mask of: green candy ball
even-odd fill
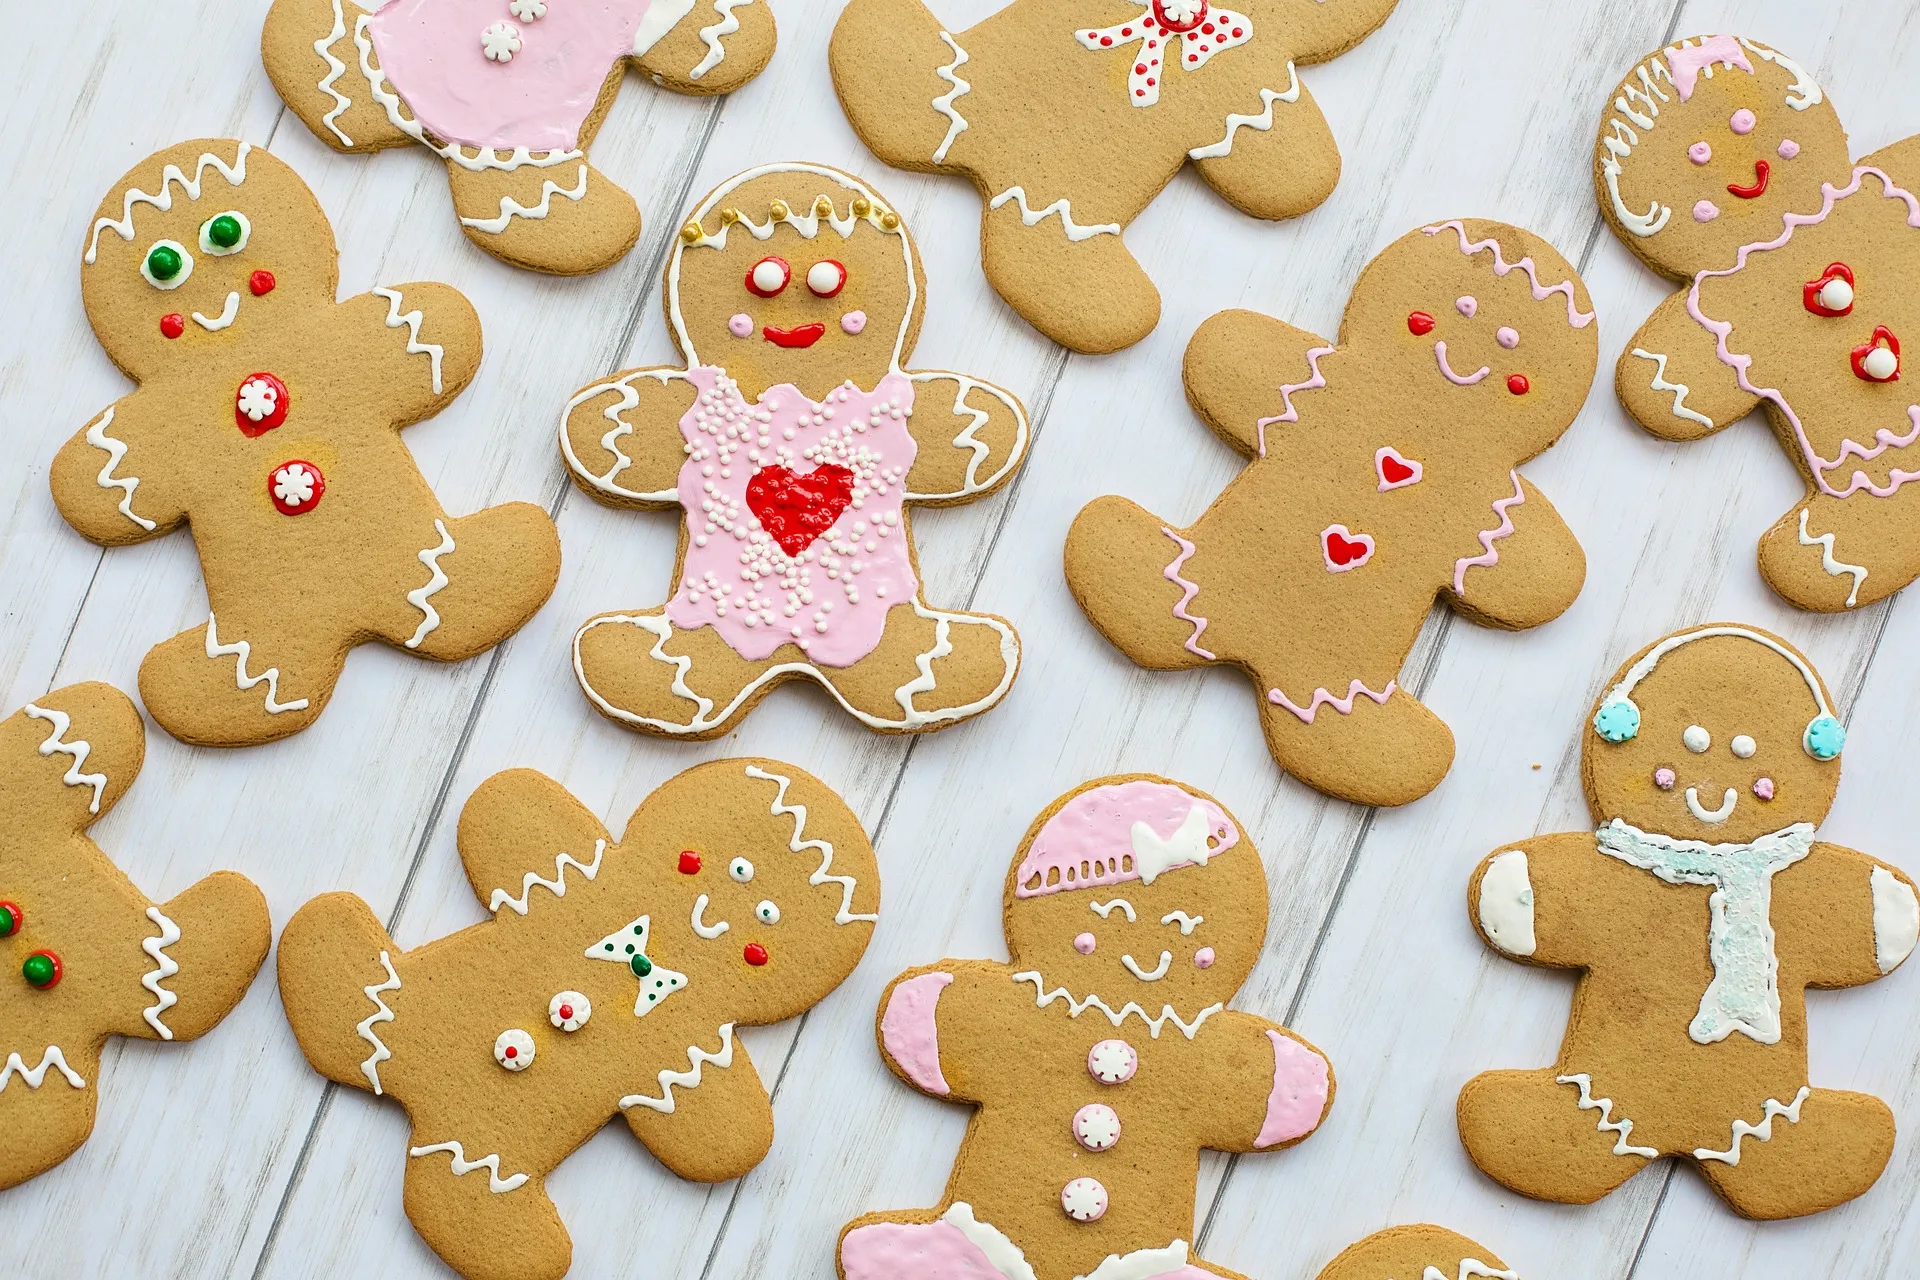
[[[211,243],[222,248],[231,248],[239,242],[242,232],[240,222],[231,215],[223,214],[211,220],[207,230],[208,238]]]
[[[160,245],[151,251],[147,260],[148,271],[155,279],[164,281],[173,279],[182,270],[183,262],[181,254],[170,246]]]
[[[17,930],[17,921],[11,909],[0,905],[0,937],[10,936]]]
[[[653,969],[653,965],[649,958],[641,954],[635,954],[630,961],[630,968],[637,977],[643,978],[649,975]]]
[[[49,956],[37,953],[28,957],[22,967],[22,974],[30,984],[36,987],[45,987],[54,981],[56,973],[54,962]]]

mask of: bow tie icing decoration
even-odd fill
[[[687,979],[685,975],[656,964],[646,954],[651,917],[644,915],[587,948],[584,954],[589,958],[607,960],[627,965],[641,983],[634,1009],[635,1017],[643,1017],[668,996],[686,987]]]
[[[1107,28],[1077,30],[1075,36],[1086,49],[1097,51],[1143,42],[1128,76],[1129,100],[1137,107],[1150,107],[1158,101],[1164,48],[1179,40],[1179,52],[1174,62],[1188,71],[1197,70],[1219,52],[1249,42],[1253,36],[1251,20],[1244,14],[1210,5],[1207,0],[1154,0],[1137,19]]]

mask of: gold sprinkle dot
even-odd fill
[[[727,207],[721,211],[721,220],[724,225],[731,225],[740,221],[742,216],[738,209],[731,207]]]
[[[816,200],[814,207],[815,216],[830,217],[834,211],[832,201],[825,195],[821,195]]]
[[[783,221],[790,217],[790,208],[783,200],[774,200],[771,205],[771,215],[775,221]]]
[[[681,239],[688,245],[694,244],[702,238],[704,234],[703,230],[698,222],[690,221],[681,229]]]
[[[852,206],[852,211],[856,217],[867,217],[872,209],[870,202],[863,197],[854,199]]]
[[[889,210],[881,215],[881,226],[889,231],[897,229],[901,223],[897,214]]]

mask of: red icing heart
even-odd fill
[[[778,464],[764,467],[748,481],[745,497],[749,509],[788,557],[795,557],[829,529],[852,500],[854,475],[849,469],[827,463],[802,476]]]
[[[1397,485],[1405,482],[1415,475],[1414,469],[1406,465],[1397,457],[1390,453],[1383,453],[1379,460],[1380,478],[1390,485]]]
[[[1359,567],[1369,560],[1374,551],[1373,538],[1363,534],[1355,535],[1343,525],[1335,524],[1323,531],[1323,551],[1328,569],[1335,573]]]
[[[1848,315],[1853,308],[1852,293],[1856,282],[1852,270],[1845,262],[1836,262],[1829,265],[1821,276],[1803,285],[1803,305],[1806,310],[1815,315],[1832,318]],[[1836,279],[1845,281],[1849,298],[1846,306],[1838,308],[1828,306],[1823,296],[1824,289]]]

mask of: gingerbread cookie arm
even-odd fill
[[[152,962],[142,981],[154,997],[143,1013],[144,1025],[133,1033],[145,1039],[195,1040],[221,1022],[245,995],[266,957],[272,939],[268,906],[259,888],[241,874],[219,870],[162,904],[143,908],[144,948]]]
[[[438,282],[414,282],[390,287],[380,287],[341,303],[338,320],[349,336],[342,349],[352,362],[356,382],[382,389],[384,406],[396,427],[404,427],[436,413],[455,398],[473,379],[482,357],[482,336],[478,314],[460,291]]]
[[[1187,152],[1200,176],[1227,201],[1251,217],[1274,220],[1296,217],[1320,205],[1333,191],[1342,168],[1337,146],[1326,120],[1289,62],[1279,74],[1281,83],[1260,90],[1258,100],[1245,104],[1245,112],[1229,112],[1221,123],[1222,136]]]
[[[771,1148],[775,1128],[770,1097],[733,1024],[720,1027],[707,1044],[688,1045],[685,1062],[663,1071],[636,1092],[621,1098],[622,1112],[631,1131],[673,1173],[689,1180],[712,1183],[743,1176],[757,1166]]]
[[[1023,460],[1030,438],[1029,422],[1023,406],[1011,393],[995,385],[960,374],[941,372],[919,372],[908,375],[916,385],[914,411],[909,423],[918,451],[907,478],[908,500],[937,505],[957,504],[993,491],[1008,480]]]
[[[1493,502],[1472,554],[1458,557],[1445,593],[1450,604],[1468,618],[1483,625],[1512,630],[1536,627],[1562,614],[1578,596],[1584,582],[1585,558],[1577,539],[1548,499],[1517,473],[1512,474],[1512,490]]]
[[[1742,389],[1732,368],[1718,359],[1715,336],[1690,316],[1687,308],[1688,294],[1683,291],[1663,301],[1627,344],[1616,366],[1616,392],[1623,407],[1649,432],[1666,440],[1683,441],[1702,438],[1745,416],[1759,404],[1759,397]]]
[[[562,786],[532,769],[513,769],[492,776],[479,786],[461,810],[456,842],[471,888],[490,912],[510,911],[524,916],[535,903],[551,908],[547,898],[564,899],[567,889],[592,881],[612,841],[603,825]]]
[[[657,0],[642,21],[634,42],[636,66],[657,84],[682,94],[711,95],[729,93],[752,80],[769,64],[777,39],[774,15],[764,0]]]
[[[1231,310],[1215,314],[1200,326],[1186,348],[1182,372],[1188,399],[1195,411],[1222,439],[1248,457],[1264,456],[1268,429],[1299,421],[1294,395],[1326,386],[1318,362],[1335,351],[1333,344],[1313,334],[1253,311]]]
[[[377,101],[361,64],[361,52],[354,40],[363,11],[353,0],[275,0],[266,18],[261,39],[263,62],[281,98],[318,139],[339,151],[371,152],[412,142],[413,138],[393,123],[386,107]]]
[[[1486,945],[1510,958],[1545,967],[1583,968],[1597,949],[1610,945],[1605,935],[1615,926],[1598,908],[1591,893],[1582,892],[1581,864],[1595,855],[1592,835],[1578,832],[1538,836],[1508,845],[1483,860],[1472,875],[1468,890],[1469,916]]]
[[[1213,1150],[1241,1153],[1277,1150],[1301,1141],[1316,1130],[1330,1111],[1336,1086],[1331,1065],[1322,1052],[1284,1027],[1253,1015],[1230,1010],[1213,1016],[1199,1041],[1208,1048],[1204,1085],[1196,1096],[1236,1099],[1235,1106],[1201,1109],[1194,1114],[1227,1118],[1225,1128],[1201,1132],[1201,1144]]]
[[[152,415],[145,393],[136,391],[108,407],[66,442],[55,457],[49,477],[53,499],[67,522],[90,541],[109,546],[131,544],[172,531],[186,518],[184,495],[178,494],[167,466],[167,432],[163,422],[149,420]]]
[[[589,495],[609,505],[647,509],[678,506],[677,481],[688,448],[678,426],[699,395],[683,369],[647,368],[625,371],[575,392],[563,412],[559,427],[559,448],[576,484]]]
[[[989,1068],[986,1060],[969,1052],[991,1042],[980,1029],[1003,1023],[1014,1014],[1032,1009],[1031,1001],[1023,999],[1007,965],[985,961],[946,961],[909,970],[895,979],[882,998],[876,1020],[876,1034],[883,1057],[890,1070],[922,1093],[960,1103],[982,1100],[981,1075]]]
[[[139,712],[125,694],[105,683],[88,682],[63,688],[28,703],[0,723],[0,759],[6,772],[20,774],[19,783],[0,783],[8,799],[11,826],[51,834],[81,832],[112,809],[140,771],[144,758],[144,727]]]
[[[1804,862],[1782,873],[1775,894],[1782,910],[1776,910],[1774,922],[1782,949],[1804,951],[1808,985],[1826,988],[1850,987],[1877,980],[1903,963],[1914,949],[1920,926],[1920,900],[1912,880],[1898,868],[1843,846],[1816,841]]]
[[[1295,60],[1301,64],[1326,61],[1354,47],[1384,23],[1396,6],[1398,0],[1285,0],[1276,6]]]

